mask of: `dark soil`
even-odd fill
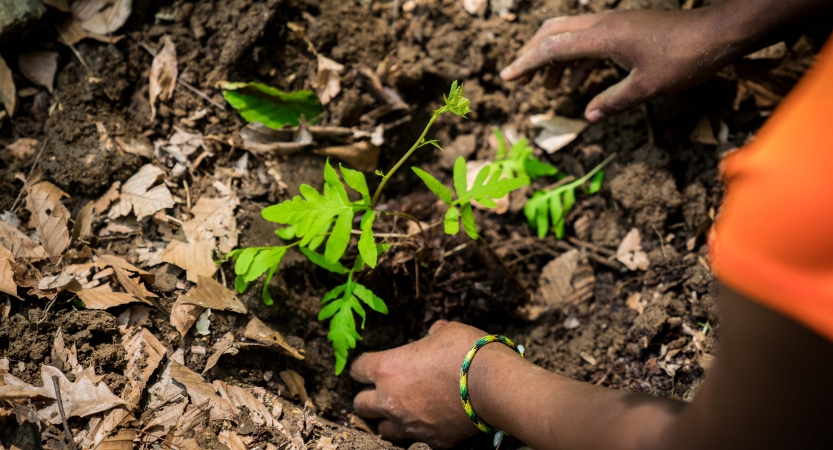
[[[720,154],[745,142],[762,121],[751,99],[732,111],[735,89],[730,80],[716,78],[686,93],[662,99],[588,127],[576,141],[546,159],[570,175],[582,175],[611,153],[618,153],[599,196],[581,196],[567,223],[567,240],[537,239],[520,212],[500,216],[476,212],[484,239],[476,243],[464,236],[448,237],[433,229],[417,260],[414,251],[422,242],[392,250],[375,271],[364,274],[361,281],[388,302],[390,315],[369,314],[363,340],[352,354],[383,350],[419,339],[435,319],[457,320],[509,336],[526,346],[530,360],[555,373],[594,384],[689,400],[704,377],[716,351],[718,308],[701,226],[718,206],[722,191],[716,172]],[[380,168],[388,168],[417,137],[452,80],[464,80],[473,111],[468,120],[443,116],[430,135],[446,144],[463,135],[473,136],[477,158],[494,153],[488,142],[493,128],[508,125],[533,138],[529,115],[552,111],[577,118],[589,99],[622,76],[615,67],[601,68],[583,88],[573,92],[544,90],[537,79],[525,87],[504,83],[496,75],[547,17],[615,8],[680,8],[676,0],[608,1],[537,0],[519,3],[516,22],[469,16],[456,0],[418,2],[412,12],[394,15],[389,2],[368,6],[357,1],[281,0],[174,1],[134,0],[134,13],[121,32],[130,35],[112,46],[89,40],[76,46],[88,69],[65,47],[55,44],[47,24],[30,31],[30,36],[47,36],[2,52],[6,61],[16,61],[16,54],[41,43],[62,52],[55,93],[60,108],[50,116],[36,98],[23,98],[18,116],[0,131],[0,141],[6,144],[21,136],[35,137],[45,147],[39,163],[44,177],[73,196],[66,202],[73,214],[86,200],[100,197],[115,180],[123,182],[148,160],[101,147],[95,122],[102,122],[114,137],[167,140],[182,118],[207,107],[194,131],[219,137],[216,150],[187,181],[169,184],[179,198],[215,194],[211,179],[215,166],[232,167],[241,156],[239,130],[246,124],[230,107],[220,110],[180,86],[151,123],[147,81],[152,58],[141,44],[159,50],[161,36],[170,36],[177,47],[180,78],[222,102],[216,83],[222,80],[255,80],[286,90],[309,89],[317,69],[316,58],[286,23],[302,24],[315,50],[345,65],[341,92],[329,106],[322,124],[372,130],[376,123],[364,116],[379,106],[358,69],[375,68],[390,55],[401,69],[388,82],[412,108],[383,118],[384,123],[400,123],[386,131]],[[351,427],[352,397],[362,388],[345,376],[336,377],[326,325],[316,321],[321,296],[342,280],[290,251],[269,288],[276,305],[266,307],[260,299],[261,279],[241,297],[250,311],[307,353],[303,363],[258,350],[223,357],[207,378],[263,387],[291,399],[277,372],[290,368],[301,374],[319,414],[340,426]],[[45,303],[12,300],[11,315],[0,323],[0,355],[11,360],[11,373],[27,382],[40,383],[40,364],[54,364],[50,348],[59,327],[68,346],[77,345],[80,363],[93,366],[117,395],[124,385],[124,352],[114,316],[124,310],[84,311],[60,303],[44,315]],[[260,218],[260,209],[296,194],[299,183],[320,186],[323,157],[306,154],[276,160],[285,187],[246,191],[237,214],[242,231],[240,247],[278,244],[273,225]],[[533,320],[526,319],[544,265],[573,247],[582,251],[583,270],[595,279],[590,298],[554,307]],[[200,372],[207,356],[192,352],[194,345],[209,348],[225,333],[246,325],[236,314],[215,312],[208,337],[190,333],[182,340],[163,313],[153,311],[146,325],[167,347],[186,349],[186,365]],[[401,170],[382,199],[384,207],[401,209],[430,224],[442,218],[431,197],[411,171]],[[610,257],[626,233],[636,226],[651,263],[647,271],[630,272]],[[20,161],[0,152],[0,209],[10,208],[21,187],[14,173],[27,173],[36,156]],[[729,124],[730,142],[717,147],[689,142],[690,129],[706,114]],[[390,448],[391,444],[334,425],[315,432],[333,438],[340,448]],[[173,301],[175,283],[186,278],[179,268],[160,266],[153,289],[167,309]],[[137,262],[131,237],[93,241],[93,246]],[[412,160],[450,184],[451,174],[432,147]],[[144,239],[160,240],[152,220],[141,229]],[[642,301],[641,313],[626,303],[636,293]],[[695,344],[690,331],[713,329]],[[250,157],[252,173],[267,159]],[[172,14],[173,20],[155,20],[156,15]],[[404,231],[404,223],[391,224],[391,230]],[[233,271],[226,265],[225,279],[233,279]]]

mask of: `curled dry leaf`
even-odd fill
[[[170,192],[164,184],[155,185],[164,178],[164,171],[152,164],[145,165],[122,186],[119,200],[111,208],[109,217],[116,218],[134,212],[138,221],[163,209],[174,207],[174,202]]]
[[[210,414],[210,420],[237,420],[237,415],[234,409],[229,402],[218,395],[213,387],[209,384],[198,374],[192,371],[185,366],[176,362],[171,362],[171,377],[184,386],[191,400],[192,404],[196,405],[200,405],[207,402],[211,409]]]
[[[196,322],[205,309],[195,305],[184,303],[184,295],[180,294],[171,308],[170,322],[180,334],[183,339],[187,333]]]
[[[119,198],[119,190],[122,184],[118,181],[115,181],[108,190],[102,197],[95,201],[94,208],[96,215],[101,215],[110,208],[111,203]]]
[[[162,49],[153,59],[149,81],[150,85],[149,90],[150,104],[152,113],[151,120],[155,119],[156,113],[156,105],[157,101],[166,101],[172,98],[173,93],[176,86],[176,81],[178,74],[176,49],[173,43],[169,37],[165,36],[163,39],[164,44]]]
[[[128,293],[113,292],[108,285],[104,285],[102,288],[83,289],[75,293],[88,309],[105,309],[129,303],[140,302],[151,304],[149,301],[140,299]]]
[[[4,246],[0,243],[0,291],[17,298],[17,286],[13,279],[14,272],[12,266],[14,259],[13,254]]]
[[[72,8],[73,15],[79,19],[81,28],[91,33],[106,36],[116,31],[126,22],[130,15],[132,7],[132,0],[112,0],[108,1],[94,0],[79,0],[73,3]],[[75,6],[80,3],[80,6]]]
[[[62,401],[66,417],[84,417],[125,404],[125,401],[113,394],[105,383],[96,383],[89,377],[88,372],[81,372],[76,375],[75,382],[70,382],[60,370],[54,367],[43,365],[41,369],[43,387],[39,388],[44,396],[55,398],[52,376],[57,376],[62,397]],[[58,424],[62,421],[56,401],[47,407],[40,410],[39,415],[42,419],[53,424]]]
[[[292,397],[298,396],[302,404],[306,404],[310,399],[306,391],[304,379],[296,372],[292,370],[286,370],[279,373],[281,378],[288,388]]]
[[[647,270],[650,264],[647,254],[641,248],[641,236],[637,228],[633,228],[622,240],[617,250],[616,257],[622,263],[629,269],[633,271],[638,270]]]
[[[2,57],[0,57],[0,101],[4,106],[9,117],[13,117],[16,111],[17,103],[17,94],[15,84],[14,84],[12,72]]]
[[[229,354],[233,355],[237,354],[239,350],[234,345],[235,339],[232,333],[228,332],[212,346],[213,352],[211,356],[207,359],[205,367],[202,372],[203,375],[216,365],[220,357],[224,354]]]
[[[10,251],[15,258],[34,259],[42,259],[48,256],[43,247],[37,244],[30,238],[19,230],[5,222],[0,221],[0,244]]]
[[[720,144],[716,138],[708,116],[703,116],[698,122],[692,131],[689,137],[689,141],[693,142],[716,146]]]
[[[380,148],[367,141],[362,141],[357,143],[343,146],[330,147],[318,150],[314,153],[325,156],[332,156],[346,163],[357,170],[365,172],[372,172],[376,170],[379,162]]]
[[[240,436],[237,432],[225,429],[221,431],[218,436],[218,441],[231,450],[248,450],[252,438],[247,436],[246,437]]]
[[[86,38],[91,38],[101,42],[113,44],[121,40],[125,36],[112,36],[90,33],[81,27],[81,23],[76,17],[70,16],[63,21],[55,26],[59,34],[57,41],[69,45],[73,45]]]
[[[79,212],[72,229],[71,241],[74,242],[81,238],[86,237],[91,235],[91,229],[93,216],[92,212],[96,202],[91,201],[86,204]]]
[[[306,124],[306,120],[302,116],[297,127],[293,130],[274,130],[258,122],[249,123],[240,133],[243,141],[243,148],[255,154],[269,155],[274,154],[285,156],[290,155],[310,146],[313,142],[313,136]]]
[[[116,267],[138,274],[145,281],[152,284],[155,280],[155,276],[152,274],[133,265],[119,256],[107,254],[98,254],[95,261],[99,270],[102,270],[108,267]]]
[[[36,51],[19,55],[18,63],[19,67],[22,74],[33,83],[46,88],[50,94],[53,92],[53,86],[55,75],[57,70],[59,53],[50,51]]]
[[[188,280],[198,282],[199,276],[211,277],[216,273],[218,266],[214,262],[213,254],[215,249],[223,254],[230,252],[237,244],[238,234],[234,211],[240,201],[236,197],[218,198],[210,198],[204,197],[199,199],[192,209],[193,218],[183,223],[182,228],[187,242],[173,239],[163,253],[162,260],[186,270]]]
[[[123,344],[126,351],[127,367],[124,374],[130,384],[130,391],[124,395],[125,400],[131,404],[138,405],[150,378],[160,363],[167,349],[152,333],[144,328],[143,328]]]
[[[280,333],[270,328],[254,316],[247,325],[244,331],[244,337],[269,346],[273,346],[286,355],[291,356],[299,360],[303,360],[304,356],[286,342]]]
[[[551,307],[560,305],[565,302],[574,289],[571,282],[574,274],[578,266],[579,254],[578,250],[574,249],[562,254],[543,267],[539,282],[539,289],[536,295],[538,301],[543,304]]]
[[[38,143],[38,139],[24,138],[20,138],[13,143],[7,146],[6,149],[14,158],[24,160],[35,153],[35,148]]]
[[[270,427],[274,424],[275,420],[267,407],[250,392],[242,388],[230,385],[222,380],[215,380],[213,383],[214,388],[218,391],[223,399],[225,399],[236,409],[244,406],[248,408],[251,418],[256,425]]]
[[[31,213],[40,240],[49,256],[60,256],[70,244],[70,233],[67,225],[71,214],[59,200],[63,197],[68,195],[50,182],[41,182],[28,189],[27,208]]]
[[[340,93],[340,80],[339,76],[344,70],[344,66],[320,54],[317,55],[318,63],[318,71],[316,79],[313,85],[317,95],[322,104],[326,105]]]
[[[580,133],[589,125],[586,121],[548,114],[533,115],[530,119],[532,125],[543,129],[535,139],[535,143],[548,153],[553,153],[562,148],[577,138]]]
[[[234,292],[228,289],[212,278],[200,275],[198,279],[196,288],[183,297],[182,301],[187,304],[196,305],[205,308],[210,308],[216,310],[225,310],[243,314],[247,313],[247,309],[237,297]]]

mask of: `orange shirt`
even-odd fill
[[[710,237],[712,265],[718,279],[731,288],[833,340],[833,41],[826,43],[815,64],[776,110],[750,144],[725,158],[721,168],[727,184],[727,191],[720,213]]]

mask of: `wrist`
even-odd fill
[[[752,2],[746,7],[740,7],[730,0],[722,3],[710,5],[693,11],[697,16],[699,24],[698,28],[702,31],[704,40],[710,43],[710,56],[727,64],[758,49],[765,40],[768,33],[772,28],[772,23],[767,14],[762,14],[758,7],[762,2]]]
[[[513,389],[511,382],[519,369],[529,364],[512,349],[499,343],[492,343],[485,346],[478,351],[471,364],[468,374],[468,392],[473,409],[480,419],[495,428],[503,430],[508,424],[505,419],[512,414],[508,410],[512,408],[506,397],[513,394],[506,391]]]

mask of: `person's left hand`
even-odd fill
[[[467,417],[460,400],[459,383],[460,367],[470,347],[487,333],[472,327],[458,323],[441,321],[434,324],[426,337],[413,343],[383,352],[362,354],[351,366],[350,376],[361,383],[372,384],[376,387],[362,391],[354,398],[354,408],[359,415],[367,418],[382,419],[378,428],[383,438],[393,440],[412,439],[427,443],[433,448],[446,448],[459,443],[465,439],[480,433]]]

